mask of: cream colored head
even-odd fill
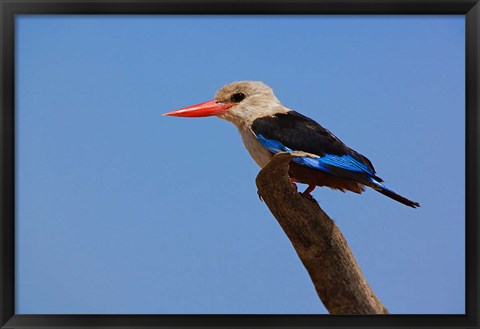
[[[216,101],[225,104],[232,103],[236,104],[229,108],[227,112],[217,115],[217,117],[231,122],[238,127],[243,127],[248,126],[258,117],[286,112],[289,110],[284,108],[274,94],[272,89],[261,81],[238,81],[226,85],[217,91],[215,98]]]
[[[289,109],[284,108],[274,94],[271,88],[259,81],[240,81],[231,83],[221,88],[216,94],[214,100],[209,101],[183,108],[163,114],[165,116],[192,117],[197,117],[216,116],[231,122],[240,128],[248,128],[255,119],[264,116],[271,116],[280,113],[284,113],[289,111]]]

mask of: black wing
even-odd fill
[[[355,155],[363,163],[368,166],[373,173],[375,173],[374,167],[368,158],[349,148],[328,130],[313,120],[295,111],[288,111],[290,112],[277,114],[272,117],[260,117],[253,121],[252,128],[253,132],[258,136],[260,134],[266,138],[278,141],[291,149],[311,153],[320,156],[328,154],[340,156],[345,155]]]

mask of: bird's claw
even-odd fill
[[[313,201],[314,199],[310,193],[304,192],[299,192],[300,195],[310,201]]]
[[[298,189],[297,185],[293,182],[292,181],[292,186],[297,193]]]
[[[315,189],[316,185],[310,184],[308,187],[304,192],[300,193],[303,197],[310,201],[314,200],[314,199],[310,193]]]

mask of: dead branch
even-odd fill
[[[315,200],[309,200],[296,192],[291,183],[288,174],[289,163],[292,158],[303,154],[295,153],[279,153],[261,170],[256,179],[259,194],[279,223],[294,247],[297,253],[308,272],[319,296],[324,305],[331,314],[389,314],[387,310],[376,296],[366,281],[345,239],[337,226],[321,208]]]

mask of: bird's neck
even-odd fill
[[[249,129],[253,122],[255,120],[260,117],[264,117],[273,116],[277,114],[289,112],[290,110],[281,105],[282,104],[278,101],[264,102],[265,103],[257,102],[251,102],[247,104],[234,108],[226,113],[219,116],[219,118],[226,120],[232,123],[240,129]]]

